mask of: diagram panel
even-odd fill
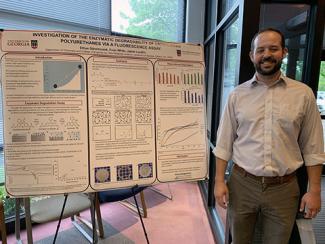
[[[92,188],[97,189],[104,189],[108,187],[118,187],[131,186],[137,184],[152,184],[155,180],[155,148],[154,119],[154,97],[153,74],[153,65],[149,60],[145,59],[122,58],[110,57],[97,57],[95,56],[89,59],[89,91],[91,103],[89,109],[92,118],[89,122],[91,130],[91,182]]]

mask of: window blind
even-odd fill
[[[55,0],[0,0],[0,29],[39,30],[55,30],[60,31],[83,32],[97,34],[110,34],[110,9],[111,5],[110,0]],[[1,85],[0,88],[0,185],[4,182],[3,147],[3,125],[2,100]]]
[[[0,28],[5,29],[32,29],[55,30],[71,31],[88,32],[102,34],[109,34],[110,28],[110,0],[72,0],[59,0],[55,1],[51,0],[14,0],[8,1],[4,0],[0,0]]]

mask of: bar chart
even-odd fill
[[[183,103],[188,104],[203,104],[204,102],[204,97],[202,93],[198,91],[197,91],[186,90],[182,91],[182,99]]]
[[[158,83],[161,84],[172,84],[177,85],[175,84],[180,84],[181,80],[180,76],[178,74],[174,74],[166,72],[160,72],[162,73],[158,73]]]
[[[184,73],[183,76],[183,84],[188,85],[203,85],[203,74],[202,74],[198,72],[196,73]]]
[[[162,84],[179,85],[203,85],[204,77],[203,79],[203,74],[199,72],[187,73],[182,72],[182,74],[178,74],[167,72],[160,72],[157,77],[158,81],[158,84]]]
[[[197,86],[202,86],[204,83],[204,77],[203,73],[202,64],[198,63],[190,63],[192,64],[177,62],[160,61],[156,64],[155,69],[156,74],[155,76],[156,82],[160,85],[174,85]]]

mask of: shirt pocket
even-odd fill
[[[285,128],[288,129],[295,129],[300,128],[303,116],[303,107],[298,105],[300,104],[298,103],[293,105],[293,104],[284,103],[280,105],[280,107],[279,112],[275,114],[276,119],[280,126]]]

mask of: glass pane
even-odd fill
[[[211,118],[215,115],[212,114],[212,109],[213,103],[212,105],[213,97],[214,79],[215,56],[215,39],[213,36],[213,39],[206,45],[205,50],[205,56],[207,81],[206,88],[206,104],[207,110],[206,108],[207,114],[207,129],[211,134],[211,123],[213,119]]]
[[[283,60],[283,64],[281,69],[284,74],[289,77],[297,80],[301,81],[302,77],[303,68],[304,62],[304,57],[306,45],[306,39],[307,25],[309,13],[310,5],[300,4],[271,4],[262,4],[260,14],[260,29],[266,28],[270,27],[278,29],[284,34],[285,38],[286,47],[288,48],[288,53],[287,57]],[[277,15],[273,15],[276,11]]]
[[[222,0],[221,13],[221,18],[223,18],[228,12],[234,4],[237,1],[235,0]]]
[[[223,88],[222,93],[221,110],[222,112],[225,105],[230,92],[235,88],[236,84],[235,76],[236,72],[237,63],[238,45],[237,46],[239,36],[238,25],[239,24],[238,19],[228,27],[224,33],[224,37],[223,58],[222,62],[223,66],[222,74]]]
[[[4,157],[3,148],[0,152],[0,185],[4,185],[5,180],[4,171]]]
[[[238,44],[239,32],[239,22],[237,18],[224,32],[223,40],[223,54],[221,62],[223,63],[222,70],[222,82],[223,86],[222,91],[221,112],[225,105],[230,92],[234,89],[237,84],[235,76],[236,74],[237,61],[238,47],[237,42]],[[223,222],[226,223],[226,211],[216,204],[216,209]],[[232,164],[228,164],[228,168],[226,171],[226,178],[229,174],[229,170]]]
[[[205,27],[206,31],[206,37],[208,37],[215,28],[216,26],[216,12],[217,10],[216,5],[216,1],[207,1],[206,18],[207,16],[206,21],[207,19]]]
[[[317,103],[319,110],[321,114],[321,115],[325,115],[325,61],[321,61],[320,68],[319,82],[318,86],[317,99]]]
[[[183,42],[184,22],[184,17],[185,7],[184,0],[167,0],[163,1],[157,0],[148,1],[144,0],[112,0],[112,18],[112,31],[127,34],[168,41],[176,41]]]

